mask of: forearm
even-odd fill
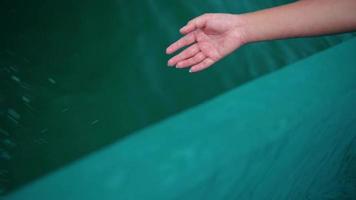
[[[239,15],[244,23],[243,27],[245,34],[245,43],[267,40],[280,39],[294,37],[299,37],[329,34],[356,30],[356,0],[302,0],[286,5],[272,8],[245,14]]]

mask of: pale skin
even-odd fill
[[[180,29],[180,33],[184,36],[166,49],[166,54],[172,54],[182,48],[188,47],[168,61],[168,66],[174,66],[177,68],[190,68],[189,72],[197,72],[205,69],[211,66],[243,45],[254,42],[269,40],[299,37],[303,37],[339,33],[352,31],[356,31],[356,0],[302,0],[285,5],[245,14],[224,14],[220,13],[212,14],[205,14],[193,19]]]

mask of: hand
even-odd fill
[[[168,61],[168,66],[175,66],[178,68],[182,68],[191,67],[189,71],[194,72],[200,71],[212,65],[244,44],[243,22],[238,15],[226,14],[205,14],[188,22],[187,25],[180,29],[180,31],[184,36],[180,39],[168,47],[166,51],[167,54],[171,54],[182,48],[182,47],[189,46],[189,47]]]

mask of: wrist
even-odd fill
[[[239,38],[240,38],[241,46],[250,43],[251,41],[252,43],[251,38],[249,35],[249,29],[248,20],[245,15],[241,14],[237,14],[236,16],[235,14],[236,20],[235,19],[236,23],[235,29],[238,34]]]

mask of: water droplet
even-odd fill
[[[19,123],[17,120],[12,117],[8,115],[8,117],[14,124],[18,125]]]
[[[12,71],[17,72],[18,72],[18,68],[17,70],[16,66],[11,66],[9,67]]]
[[[22,88],[29,90],[31,86],[27,83],[25,82],[21,82],[20,85]]]
[[[22,100],[27,103],[30,103],[30,99],[28,97],[24,96],[22,96]]]
[[[61,110],[62,113],[66,112],[70,109],[69,108],[65,108]]]
[[[8,110],[8,114],[13,118],[16,120],[19,120],[21,116],[19,115],[21,114],[17,113],[14,109],[9,108]]]
[[[27,110],[29,110],[32,114],[35,110],[32,106],[27,103],[24,103],[25,107],[26,105]]]
[[[0,161],[1,159],[6,160],[10,160],[11,158],[10,154],[5,150],[4,149],[0,149]]]
[[[14,56],[16,54],[12,51],[7,49],[8,50],[4,50],[11,56]]]
[[[2,169],[0,169],[0,176],[4,176],[8,174],[8,170]]]
[[[2,141],[3,144],[8,147],[12,148],[16,147],[16,144],[9,139],[6,139]]]
[[[52,78],[48,78],[48,81],[53,84],[56,84],[56,81]]]
[[[21,82],[20,78],[16,76],[12,75],[11,78],[13,80],[16,82]]]
[[[40,133],[43,134],[49,131],[47,130],[49,129],[45,128],[41,130]]]
[[[0,133],[6,136],[10,136],[10,134],[5,130],[0,128]]]
[[[98,123],[99,121],[100,120],[95,120],[91,122],[91,125],[94,125]]]
[[[41,138],[34,139],[34,142],[38,144],[47,144],[48,142],[46,139],[42,138]]]
[[[28,63],[30,63],[30,59],[29,61],[26,57],[23,57],[24,61]]]

